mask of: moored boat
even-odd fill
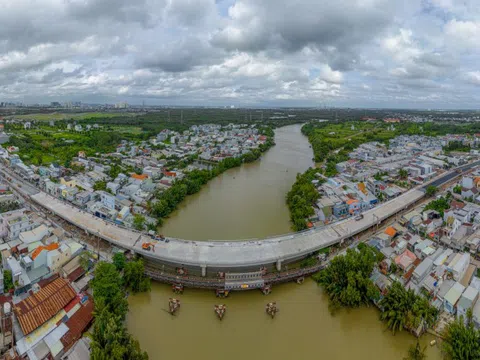
[[[179,310],[180,306],[180,300],[173,298],[169,298],[169,311],[171,315],[175,314],[175,312]]]
[[[276,302],[271,302],[266,305],[266,313],[272,317],[273,318],[274,318],[276,314],[279,310],[276,304]]]
[[[226,305],[222,304],[218,305],[215,305],[214,310],[220,320],[222,320],[225,314],[226,310]]]

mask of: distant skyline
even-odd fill
[[[480,7],[476,0],[336,0],[299,0],[293,1],[261,0],[0,0],[0,101],[39,103],[78,101],[89,103],[115,103],[125,101],[131,104],[195,106],[275,107],[279,106],[447,109],[480,109]]]

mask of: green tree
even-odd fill
[[[99,301],[103,301],[108,311],[113,314],[118,315],[123,319],[127,313],[128,305],[122,286],[122,280],[119,273],[116,269],[115,265],[101,261],[97,263],[94,274],[94,278],[92,281],[92,286],[95,302]]]
[[[470,308],[467,312],[466,320],[463,316],[448,324],[444,331],[444,336],[443,349],[446,355],[445,358],[451,360],[476,360],[480,359],[480,332],[475,329],[472,319],[472,312]]]
[[[430,185],[428,187],[427,185],[426,191],[426,195],[430,197],[434,196],[437,192],[438,190],[436,186]]]
[[[134,293],[146,291],[150,291],[150,279],[145,276],[145,272],[143,260],[139,259],[133,261],[127,262],[124,269],[124,284],[126,288],[130,290]]]
[[[330,263],[329,266],[313,277],[323,288],[330,297],[332,309],[342,306],[345,307],[358,307],[365,304],[369,304],[373,300],[379,299],[379,291],[370,279],[370,275],[377,260],[377,256],[374,250],[366,245],[357,249],[348,249],[345,255],[335,257]]]
[[[145,217],[139,214],[135,214],[134,216],[133,223],[133,227],[137,230],[142,230],[144,229],[145,221]]]
[[[458,183],[455,187],[454,185],[453,192],[457,194],[461,194],[462,188],[463,187],[459,184]]]
[[[101,299],[98,303],[96,300],[95,320],[92,331],[89,336],[91,340],[91,350],[90,359],[95,360],[148,360],[148,353],[141,351],[138,341],[134,340],[131,335],[127,332],[123,324],[122,316],[113,314],[109,312],[106,306]]]
[[[407,179],[408,177],[408,171],[405,169],[400,169],[398,173],[398,174],[401,180],[402,179]]]
[[[4,270],[3,274],[4,278],[4,291],[7,292],[14,288],[12,274],[13,273],[9,270]]]
[[[104,181],[98,181],[93,185],[93,189],[96,191],[100,191],[99,190],[105,191],[107,189],[106,186],[106,182]]]
[[[115,253],[112,259],[113,264],[114,264],[117,271],[121,271],[124,269],[126,262],[126,258],[124,254],[120,252],[116,252],[118,253]]]
[[[425,353],[426,349],[425,347],[422,349],[418,340],[417,339],[416,345],[411,345],[409,348],[407,356],[402,360],[425,360],[427,357]]]
[[[394,333],[405,328],[412,330],[416,330],[419,326],[428,327],[434,324],[437,318],[438,310],[429,304],[426,298],[416,295],[412,289],[407,290],[396,280],[390,287],[386,295],[380,300],[379,304],[382,311],[380,316],[381,320],[386,321],[388,327]]]
[[[89,251],[84,251],[79,255],[80,265],[85,271],[89,270],[92,264],[92,260],[93,256]]]

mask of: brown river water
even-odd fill
[[[137,338],[152,360],[179,359],[215,360],[220,359],[238,360],[247,358],[267,360],[340,359],[384,359],[388,360],[401,359],[405,356],[409,345],[415,343],[415,338],[404,331],[393,336],[379,319],[379,312],[374,308],[365,308],[347,311],[343,310],[333,315],[329,311],[327,298],[311,279],[300,285],[292,283],[274,287],[271,295],[263,296],[259,291],[233,292],[228,299],[220,300],[210,291],[187,289],[183,295],[176,296],[181,300],[181,307],[176,316],[171,316],[164,310],[168,308],[168,298],[173,296],[170,286],[153,282],[151,292],[129,297],[130,309],[127,321],[129,331]],[[197,194],[186,199],[180,208],[165,224],[163,232],[170,236],[194,240],[258,238],[289,232],[290,228],[288,210],[285,204],[285,195],[295,180],[296,173],[305,171],[312,163],[312,153],[307,140],[300,132],[300,124],[276,130],[276,145],[265,154],[260,161],[228,171],[210,182]],[[434,337],[424,336],[421,340],[422,345],[427,346],[427,360],[441,359],[440,352],[437,347],[427,345]],[[276,301],[280,311],[274,319],[267,316],[264,309],[268,301]],[[227,304],[227,312],[223,321],[219,321],[213,311],[214,304]]]

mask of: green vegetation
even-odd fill
[[[459,152],[470,152],[471,148],[469,145],[465,145],[460,141],[452,141],[448,143],[448,145],[443,147],[443,150],[446,152],[456,151]]]
[[[80,266],[86,271],[87,271],[92,267],[93,261],[93,257],[92,253],[88,251],[85,251],[81,253],[79,257],[80,261]]]
[[[116,252],[112,258],[112,261],[115,266],[116,270],[121,272],[124,268],[126,263],[126,258],[124,254],[120,252]]]
[[[92,331],[89,335],[91,339],[91,359],[96,360],[114,359],[123,360],[131,359],[136,360],[144,360],[148,359],[147,353],[141,350],[139,344],[127,331],[124,325],[124,320],[128,310],[128,303],[125,297],[123,286],[124,280],[114,264],[103,262],[99,262],[96,267],[92,284],[93,293],[95,304],[95,320]],[[130,282],[138,279],[129,278]],[[134,285],[131,282],[129,286]]]
[[[20,204],[16,201],[6,201],[0,203],[0,214],[2,213],[11,211],[16,210],[20,208]]]
[[[422,212],[424,212],[428,210],[434,210],[438,212],[443,219],[444,213],[444,211],[448,209],[450,206],[448,199],[442,196],[442,197],[432,201],[426,205]]]
[[[139,214],[135,214],[133,218],[133,226],[135,229],[140,231],[144,229],[145,223],[145,218],[144,216]]]
[[[398,174],[401,180],[402,179],[407,179],[408,177],[408,171],[405,169],[400,169],[398,173]]]
[[[458,184],[454,186],[453,191],[453,192],[457,194],[461,194],[462,188],[463,187],[459,184]]]
[[[466,319],[462,316],[449,324],[445,329],[444,334],[443,350],[445,354],[445,358],[451,360],[469,360],[480,359],[480,333],[474,326],[472,319],[472,312],[469,308]]]
[[[106,191],[107,189],[107,183],[104,181],[98,181],[93,185],[93,189],[96,191],[101,191],[99,190]]]
[[[123,279],[125,288],[135,293],[149,291],[151,286],[150,279],[145,276],[145,272],[143,260],[138,259],[126,263],[124,269]]]
[[[14,289],[13,279],[12,276],[12,272],[9,270],[4,270],[3,274],[4,278],[4,292],[7,293],[11,290]]]
[[[323,287],[330,298],[332,309],[343,307],[358,307],[362,305],[368,305],[373,301],[378,299],[380,294],[377,288],[369,278],[375,265],[379,260],[375,251],[371,248],[367,246],[359,246],[358,249],[348,249],[345,255],[335,257],[326,268],[314,276],[314,280]]]
[[[290,191],[288,192],[286,201],[290,211],[290,218],[292,225],[293,231],[300,231],[307,228],[306,218],[313,215],[314,211],[312,207],[319,198],[319,194],[312,182],[313,180],[317,179],[316,174],[318,170],[314,168],[311,168],[302,174],[297,174],[296,182],[293,185]]]
[[[88,157],[100,153],[113,152],[120,141],[121,137],[117,132],[99,131],[92,131],[80,133],[63,130],[52,131],[52,130],[35,129],[26,131],[21,128],[14,132],[6,146],[15,146],[19,148],[19,156],[27,163],[31,163],[35,165],[50,164],[48,163],[57,162],[61,164],[68,164],[72,157],[77,156],[79,151],[85,151]]]
[[[420,345],[419,341],[417,339],[416,345],[411,345],[408,351],[408,355],[402,360],[425,360],[427,357],[425,353],[426,349],[426,347],[422,348]]]
[[[437,193],[438,189],[437,187],[433,185],[429,185],[428,187],[427,185],[426,191],[426,195],[430,197],[434,196]]]
[[[421,326],[425,329],[434,324],[438,314],[438,310],[431,305],[426,297],[416,295],[412,289],[406,290],[400,282],[394,282],[388,290],[388,293],[380,300],[379,304],[382,311],[380,316],[381,320],[386,321],[388,327],[395,334],[396,331],[400,331],[405,328],[414,331]]]

